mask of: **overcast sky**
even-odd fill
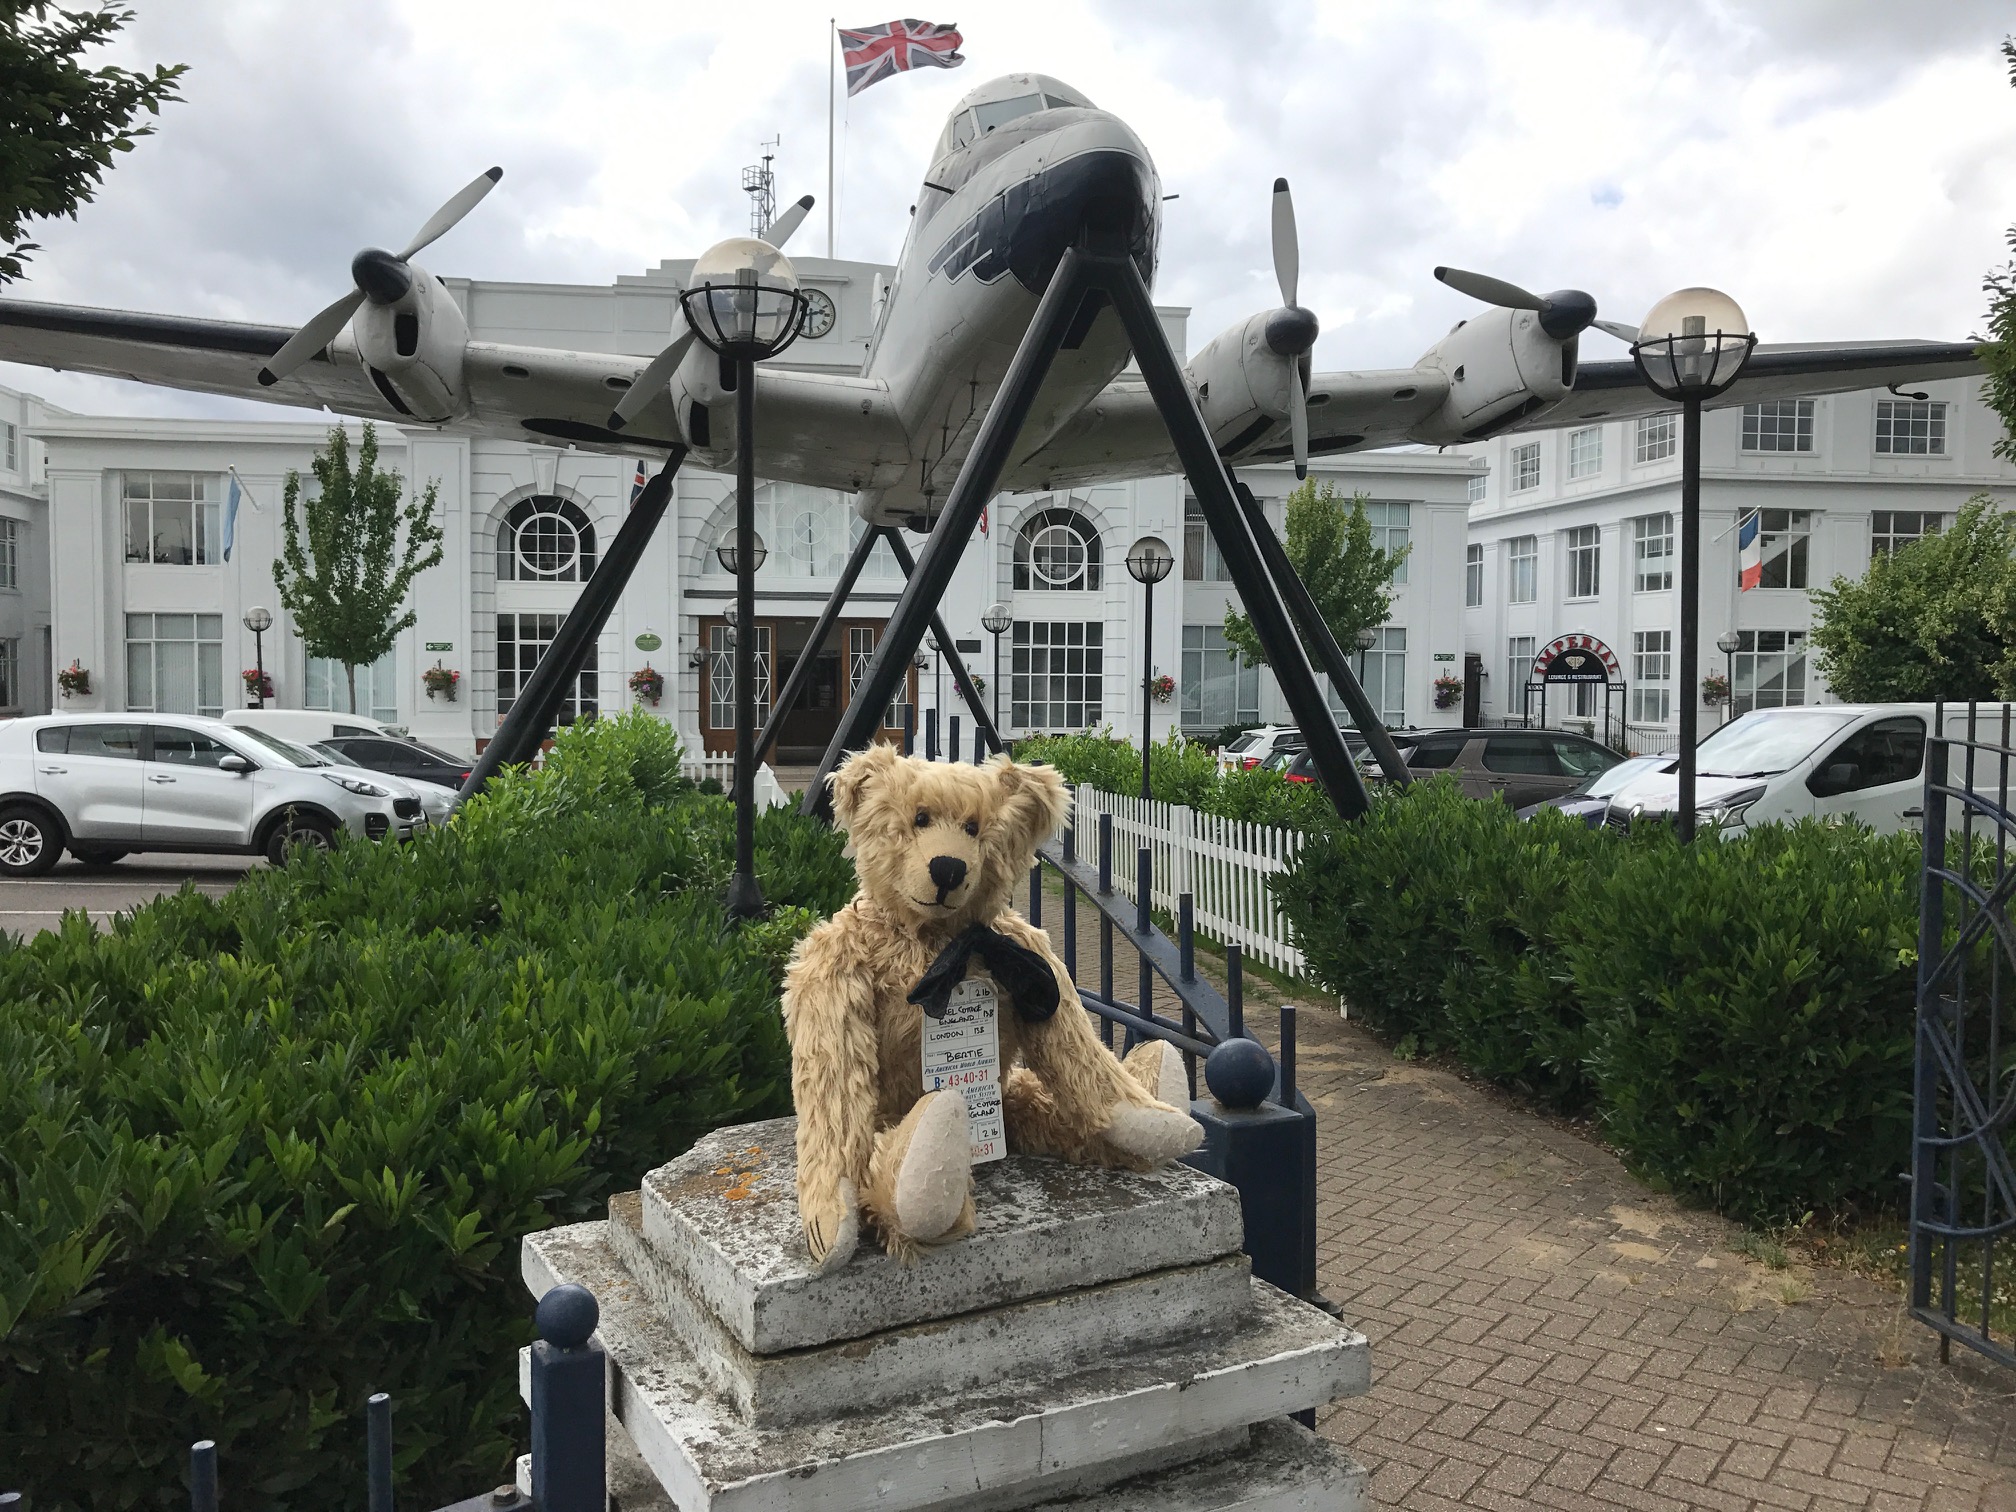
[[[893,261],[929,150],[956,99],[994,74],[1036,69],[1066,80],[1135,126],[1170,192],[1157,299],[1192,306],[1191,347],[1276,299],[1267,236],[1270,181],[1291,179],[1302,233],[1302,300],[1322,318],[1319,368],[1406,365],[1474,306],[1430,278],[1437,262],[1484,270],[1535,289],[1588,288],[1606,316],[1633,323],[1670,288],[1707,282],[1736,296],[1764,341],[1971,336],[1982,326],[1981,280],[2016,218],[2016,96],[1996,48],[2016,15],[1998,0],[1349,0],[1080,0],[972,0],[923,17],[961,26],[966,65],[896,77],[841,105],[839,255]],[[188,63],[182,95],[77,220],[33,225],[42,246],[12,296],[295,325],[346,289],[349,256],[363,245],[399,245],[450,193],[493,162],[506,168],[499,191],[422,260],[443,275],[603,284],[747,228],[740,172],[779,133],[779,198],[825,190],[829,0],[737,6],[610,0],[564,6],[497,0],[133,0],[140,16],[108,58]],[[0,364],[0,380],[74,408],[131,414],[254,413],[258,407]],[[791,250],[825,252],[823,204]],[[892,19],[872,9],[839,15],[842,26]],[[1593,332],[1587,356],[1623,354]]]

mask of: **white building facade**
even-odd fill
[[[0,717],[48,712],[54,684],[54,665],[51,641],[48,514],[42,445],[33,437],[42,424],[64,413],[33,396],[0,387]]]
[[[5,555],[0,553],[0,642],[17,642],[24,710],[44,706],[211,714],[252,700],[244,675],[263,664],[280,707],[349,708],[343,669],[308,658],[273,584],[288,474],[313,489],[312,458],[338,422],[359,442],[355,422],[145,420],[67,415],[18,396],[23,467],[33,450],[37,479],[16,494],[0,468],[0,520],[16,519],[20,621],[10,620]],[[1143,658],[1176,683],[1170,698],[1145,700],[1155,737],[1283,717],[1272,675],[1226,656],[1221,622],[1236,596],[1181,479],[1166,477],[1057,493],[999,497],[966,549],[940,615],[1008,734],[1141,726]],[[378,666],[357,669],[357,710],[462,754],[488,740],[625,518],[644,460],[583,452],[530,435],[521,443],[386,426],[378,429],[381,465],[434,492],[443,560],[415,580],[412,625]],[[678,475],[673,503],[561,712],[562,721],[643,702],[674,723],[691,750],[732,750],[731,580],[715,550],[732,526],[732,478],[693,469]],[[873,653],[903,580],[888,546],[878,546],[827,643],[806,644],[862,526],[845,495],[790,484],[759,483],[756,526],[768,552],[757,576],[758,719],[801,657],[816,658],[808,693],[782,722],[775,761],[816,761]],[[1461,668],[1465,523],[1479,459],[1408,450],[1319,460],[1314,475],[1368,499],[1379,544],[1411,547],[1389,621],[1364,657],[1366,682],[1390,724],[1455,722],[1461,708],[1434,709],[1433,678]],[[604,288],[449,282],[477,338],[650,354],[662,344],[688,263],[671,263]],[[836,309],[831,331],[792,346],[787,366],[858,372],[882,267],[804,257],[793,266]],[[973,720],[929,649],[883,727],[895,739],[911,704],[920,726],[960,716],[965,750]],[[1142,647],[1142,590],[1123,566],[1131,542],[1152,532],[1175,549],[1180,566],[1156,591],[1153,647]],[[1266,466],[1242,472],[1278,531],[1293,473]],[[981,625],[985,609],[1000,602],[1013,622],[996,647]],[[76,666],[90,690],[56,694],[55,670]],[[1181,351],[1186,310],[1165,309],[1164,323]],[[242,623],[255,605],[275,616],[261,637]],[[455,672],[453,690],[428,691],[428,672]],[[649,673],[664,679],[658,702],[649,700]]]
[[[1899,394],[1877,390],[1709,411],[1702,428],[1701,675],[1722,674],[1732,683],[1731,705],[1702,714],[1704,732],[1729,711],[1830,701],[1831,695],[1809,652],[1812,590],[1865,573],[1873,556],[1948,525],[1966,499],[1984,492],[2005,508],[2016,502],[2016,467],[1994,455],[2002,424],[1978,398],[1978,382],[1962,378]],[[1595,641],[1615,657],[1614,686],[1549,687],[1544,722],[1603,735],[1604,723],[1633,750],[1658,752],[1675,744],[1680,699],[1702,693],[1677,681],[1680,418],[1666,415],[1496,438],[1464,449],[1489,463],[1471,506],[1465,573],[1465,654],[1474,723],[1542,719],[1541,695],[1531,684],[1534,659],[1565,638]],[[1763,568],[1760,584],[1739,589],[1738,522],[1757,510]],[[1725,655],[1717,640],[1733,632],[1736,650]]]

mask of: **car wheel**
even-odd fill
[[[79,848],[74,845],[70,847],[70,855],[82,865],[92,868],[104,868],[115,864],[130,853],[124,850],[108,849]]]
[[[0,809],[0,876],[23,878],[39,876],[48,872],[60,857],[63,847],[59,833],[44,810],[29,804],[15,804]]]
[[[266,849],[267,860],[277,867],[286,865],[289,848],[298,844],[325,851],[334,847],[334,834],[326,821],[311,815],[287,816],[274,826],[269,836]]]

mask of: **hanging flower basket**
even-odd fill
[[[1167,703],[1174,694],[1176,685],[1173,677],[1167,674],[1163,674],[1154,678],[1150,684],[1150,690],[1156,702]]]
[[[58,670],[57,681],[62,698],[68,699],[74,695],[87,696],[92,692],[91,675],[87,669],[83,669],[77,660],[73,660],[71,666]]]
[[[263,674],[256,668],[242,670],[241,675],[247,695],[256,698],[269,699],[276,696],[273,683],[270,674]]]
[[[429,698],[439,698],[446,702],[456,701],[460,678],[459,670],[447,669],[439,661],[431,667],[422,670],[423,685]]]
[[[1725,674],[1712,673],[1703,677],[1701,684],[1701,696],[1703,704],[1710,707],[1719,706],[1729,701],[1731,691],[1729,682]]]
[[[633,672],[628,679],[628,684],[634,696],[656,707],[664,696],[665,684],[664,676],[648,663]]]
[[[1461,699],[1465,690],[1465,685],[1461,678],[1445,673],[1435,677],[1432,685],[1434,707],[1444,710],[1455,707]]]
[[[975,675],[970,678],[975,693],[984,697],[987,687],[987,682],[984,676]]]

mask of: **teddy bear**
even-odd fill
[[[1048,937],[1013,909],[1013,891],[1065,817],[1070,797],[1056,769],[995,757],[983,766],[926,762],[878,743],[850,757],[830,778],[835,821],[846,833],[859,880],[855,898],[802,939],[787,967],[783,995],[797,1116],[797,1193],[804,1240],[822,1274],[848,1263],[865,1224],[899,1262],[972,1232],[975,1220],[967,1095],[954,1086],[925,1091],[922,1052],[925,1027],[956,983],[994,983],[1001,1122],[1008,1151],[1100,1166],[1147,1169],[1196,1149],[1203,1131],[1190,1114],[1181,1056],[1162,1041],[1146,1040],[1122,1062],[1101,1041]]]

